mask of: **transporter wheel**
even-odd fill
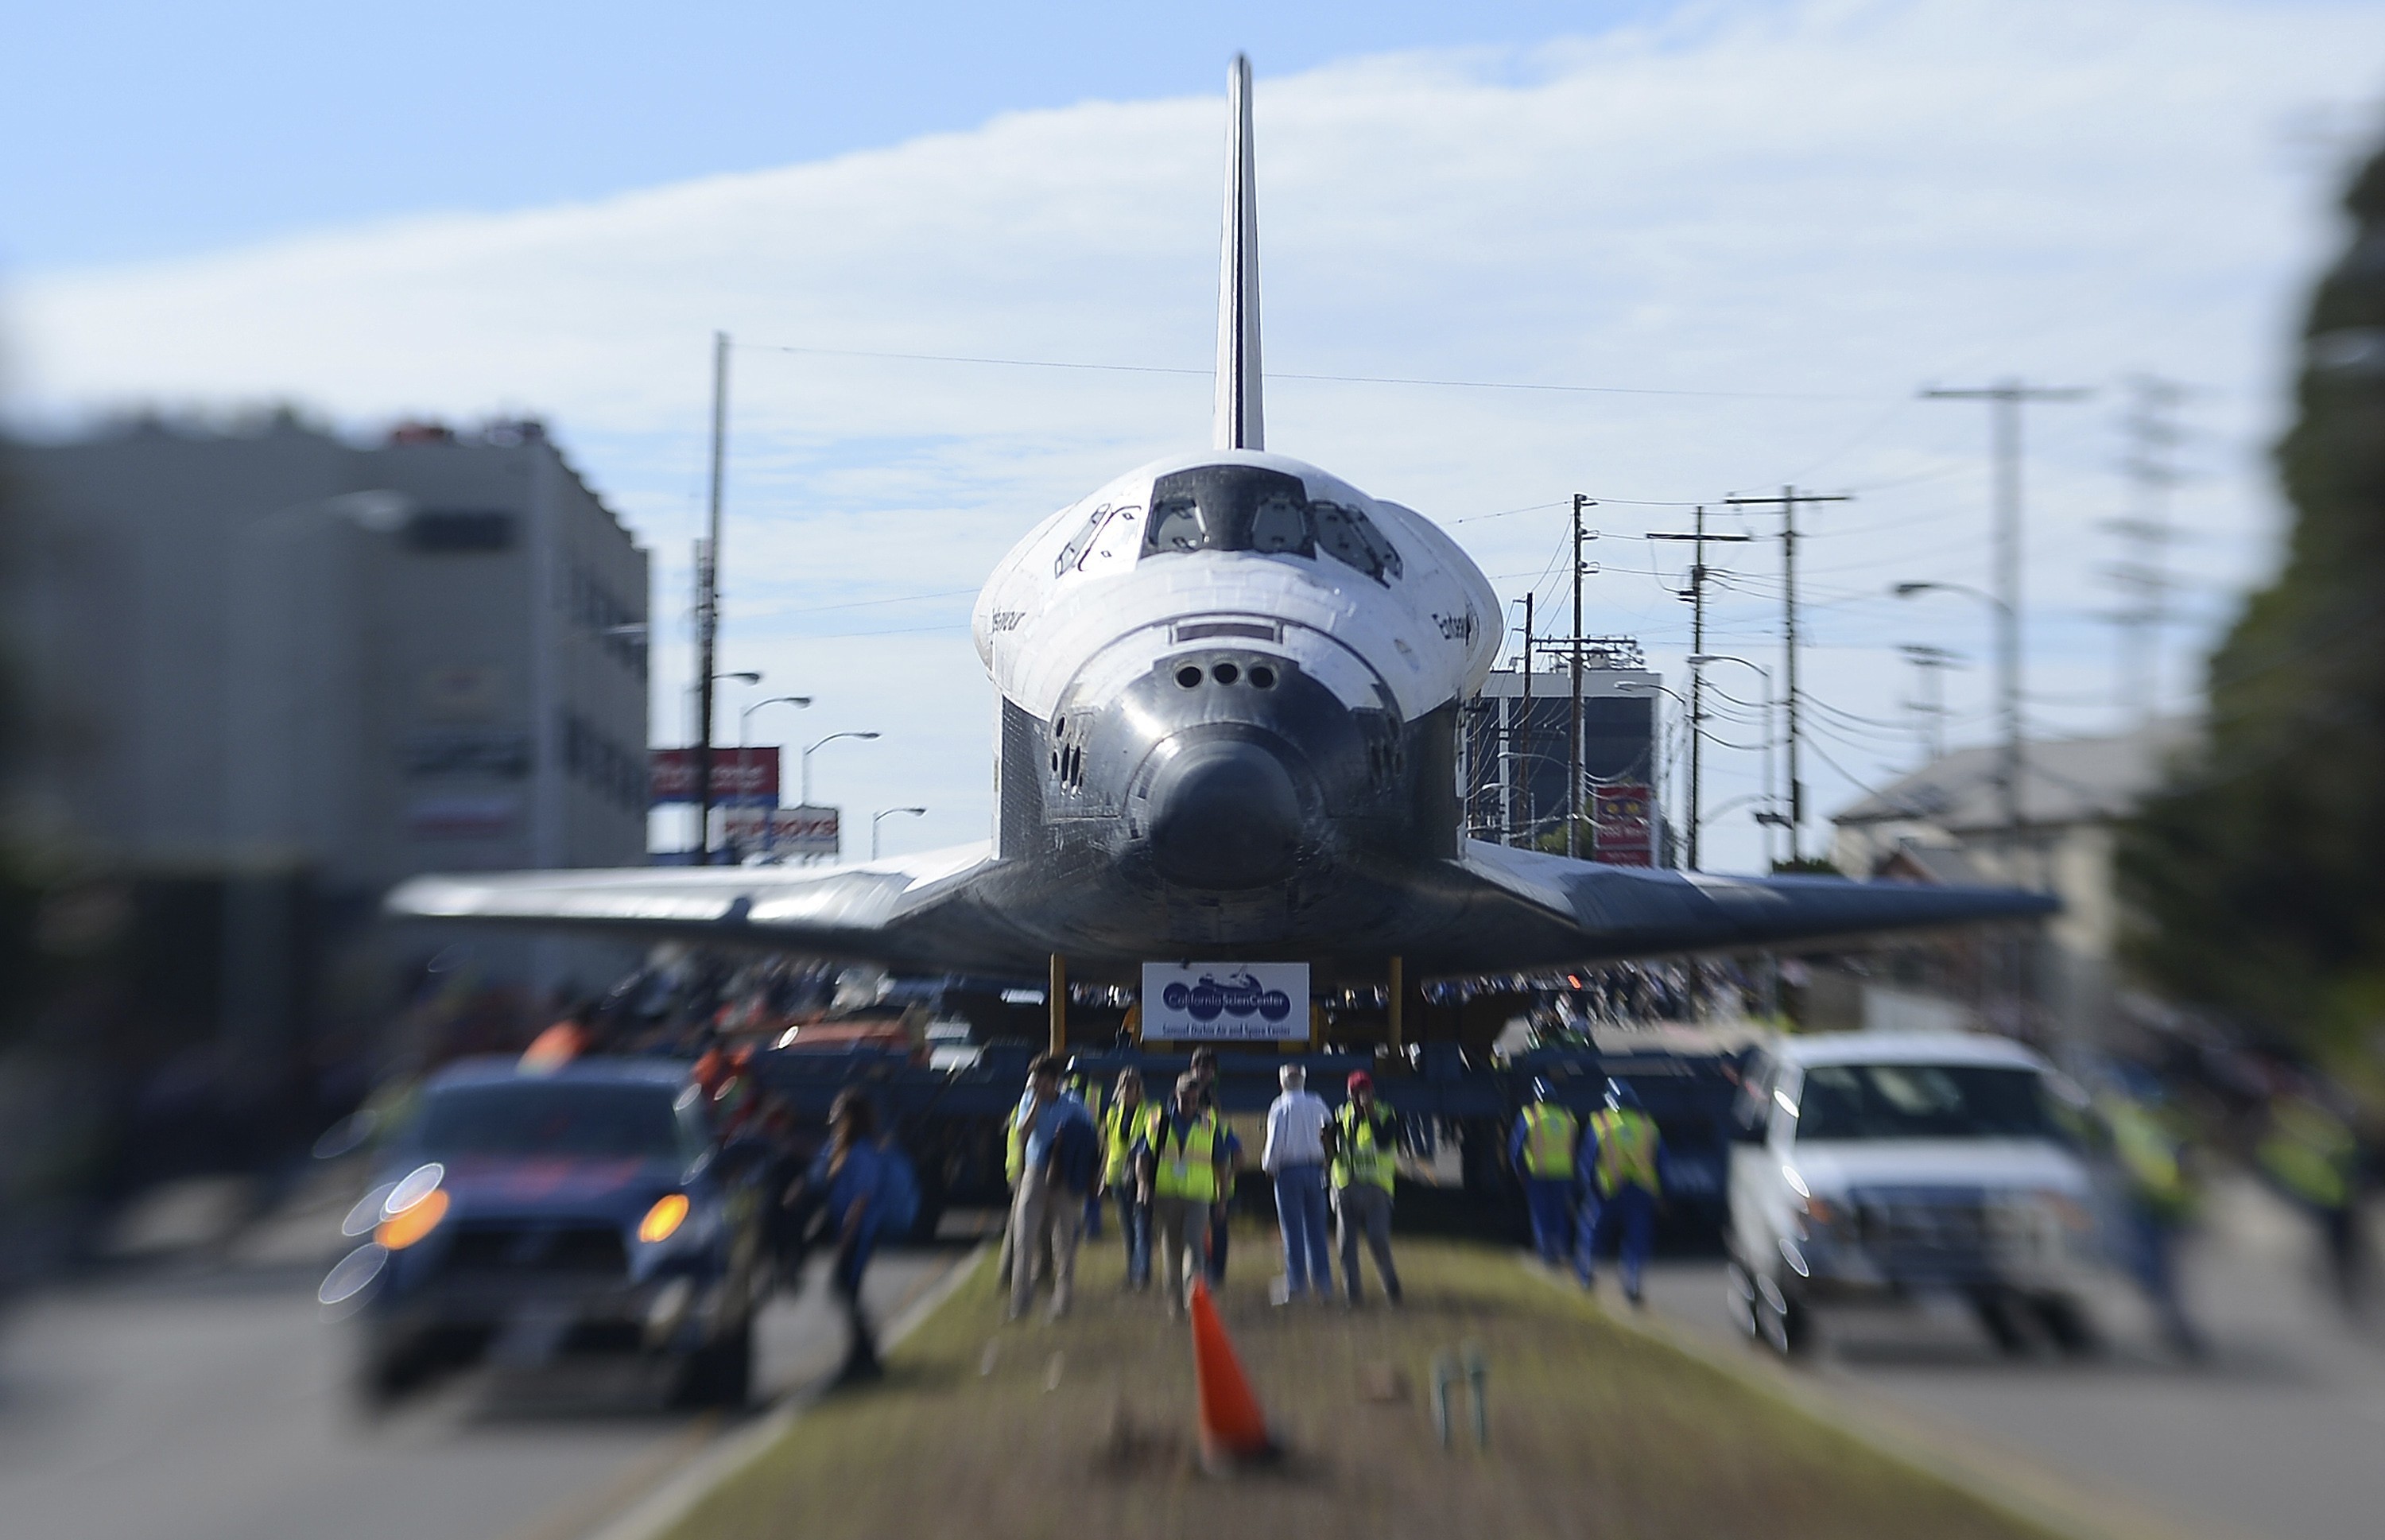
[[[1746,1268],[1734,1258],[1726,1261],[1725,1282],[1726,1308],[1733,1323],[1742,1336],[1752,1342],[1759,1336],[1758,1295],[1754,1279]]]
[[[678,1400],[684,1405],[735,1409],[743,1407],[751,1394],[754,1348],[753,1326],[750,1315],[731,1330],[691,1354],[686,1360]]]
[[[1998,1290],[1980,1293],[1973,1296],[1971,1303],[1975,1317],[1999,1354],[2007,1358],[2026,1357],[2030,1349],[2029,1334],[2023,1319],[2018,1301],[2008,1292]]]
[[[2032,1312],[2058,1350],[2067,1358],[2082,1358],[2095,1356],[2101,1350],[2101,1341],[2091,1317],[2078,1300],[2063,1295],[2045,1295],[2031,1301]]]

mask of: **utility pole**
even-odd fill
[[[1579,858],[1579,806],[1581,787],[1582,715],[1583,580],[1586,570],[1581,556],[1584,540],[1583,511],[1594,502],[1580,493],[1571,497],[1572,625],[1569,639],[1571,660],[1571,694],[1566,802],[1567,856]]]
[[[1534,734],[1532,731],[1532,653],[1535,636],[1535,595],[1528,592],[1525,597],[1524,645],[1522,677],[1523,695],[1521,717],[1525,747],[1522,783],[1524,795],[1525,828],[1529,841],[1536,825],[1535,800],[1532,795],[1533,771],[1530,756]]]
[[[2022,467],[2021,407],[2029,401],[2077,401],[2092,394],[2087,389],[2032,386],[2017,379],[2008,379],[1989,386],[1967,389],[1925,389],[1921,394],[1927,399],[1981,400],[1991,403],[1994,482],[1995,595],[1999,608],[1999,674],[2004,745],[1998,778],[2013,861],[2017,870],[2028,841],[2024,792],[2022,527]]]
[[[1566,645],[1574,660],[1574,709],[1565,731],[1565,854],[1573,859],[1581,856],[1581,818],[1576,818],[1581,799],[1581,509],[1590,500],[1577,491],[1574,495],[1574,628]]]
[[[2129,555],[2107,574],[2130,601],[2116,617],[2121,630],[2120,707],[2133,707],[2140,723],[2159,715],[2162,632],[2167,622],[2167,597],[2175,586],[2167,572],[2166,548],[2176,537],[2168,520],[2167,494],[2180,477],[2169,456],[2182,436],[2169,415],[2188,393],[2183,386],[2151,375],[2131,380],[2136,405],[2122,425],[2132,444],[2125,467],[2136,489],[2130,517],[2107,521],[2104,527],[2120,535],[2129,547]]]
[[[1710,535],[1705,529],[1705,508],[1701,505],[1695,509],[1693,533],[1653,532],[1646,537],[1655,541],[1692,541],[1693,557],[1689,576],[1689,587],[1680,595],[1693,606],[1692,657],[1705,655],[1704,623],[1705,543],[1710,540],[1720,542],[1748,542],[1754,537],[1745,533]],[[1693,664],[1690,670],[1689,730],[1689,771],[1686,863],[1690,870],[1700,870],[1701,751],[1703,736],[1702,670]]]
[[[1925,764],[1933,762],[1944,756],[1944,726],[1947,710],[1944,701],[1942,672],[1962,663],[1959,655],[1941,647],[1918,644],[1904,644],[1900,651],[1917,668],[1917,699],[1904,703],[1922,720],[1919,734]]]
[[[1785,719],[1789,805],[1788,823],[1791,863],[1802,861],[1803,784],[1799,768],[1800,730],[1798,669],[1799,643],[1796,575],[1797,507],[1804,503],[1834,503],[1853,500],[1851,495],[1802,494],[1785,484],[1778,496],[1725,498],[1727,506],[1779,506],[1784,519],[1782,539],[1784,594]]]
[[[715,332],[707,537],[699,576],[698,634],[698,720],[694,756],[696,808],[696,864],[708,865],[713,861],[708,822],[712,805],[712,747],[718,622],[724,465],[730,338],[726,332]]]

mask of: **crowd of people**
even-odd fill
[[[1147,1291],[1156,1277],[1164,1311],[1172,1318],[1187,1309],[1194,1283],[1222,1285],[1230,1258],[1229,1209],[1246,1149],[1217,1105],[1217,1052],[1203,1047],[1163,1098],[1149,1096],[1139,1070],[1122,1070],[1099,1110],[1088,1107],[1084,1088],[1065,1084],[1062,1061],[1047,1054],[1035,1059],[1008,1132],[1013,1197],[1001,1261],[1011,1320],[1026,1315],[1041,1284],[1049,1287],[1048,1315],[1057,1321],[1071,1308],[1080,1241],[1099,1233],[1102,1214],[1115,1206],[1125,1256],[1124,1286]],[[1305,1069],[1289,1064],[1280,1070],[1281,1093],[1269,1109],[1258,1165],[1273,1187],[1282,1246],[1278,1302],[1335,1298],[1333,1229],[1338,1228],[1342,1298],[1354,1307],[1366,1298],[1359,1264],[1363,1246],[1391,1303],[1404,1298],[1389,1233],[1396,1154],[1402,1143],[1401,1121],[1375,1099],[1371,1076],[1352,1073],[1338,1111],[1306,1088]]]

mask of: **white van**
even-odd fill
[[[2003,1351],[2024,1351],[2031,1318],[2062,1351],[2083,1354],[2095,1345],[2083,1298],[2102,1255],[2090,1174],[2054,1115],[2059,1079],[2042,1058],[2012,1041],[1984,1035],[1851,1033],[1773,1040],[1748,1059],[1730,1154],[1726,1234],[1730,1305],[1743,1332],[1792,1355],[1809,1342],[1814,1307],[1838,1302],[1896,1303],[1933,1294],[1960,1296]]]

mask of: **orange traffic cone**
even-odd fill
[[[1213,1474],[1223,1474],[1237,1465],[1269,1460],[1279,1453],[1267,1427],[1264,1415],[1227,1335],[1204,1282],[1196,1277],[1192,1284],[1190,1313],[1195,1361],[1201,1457],[1204,1467]]]

